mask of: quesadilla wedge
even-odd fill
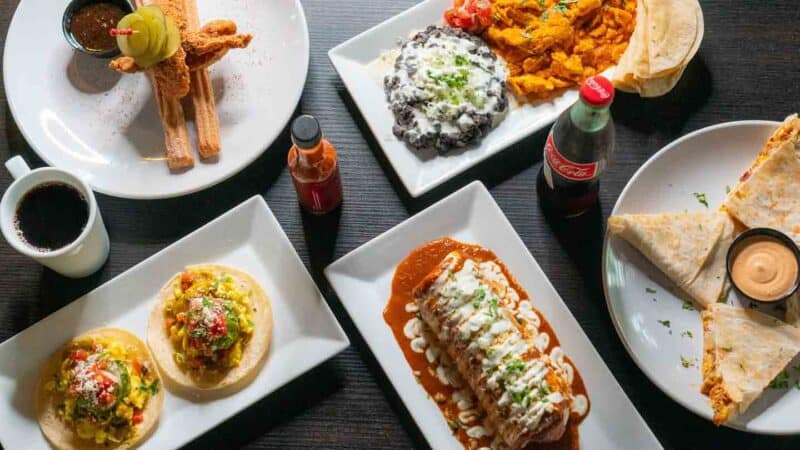
[[[701,313],[704,338],[704,351],[702,367],[703,383],[700,392],[709,397],[714,412],[713,422],[718,425],[728,422],[738,415],[744,413],[770,383],[800,351],[800,329],[760,312],[717,303]]]
[[[176,275],[162,288],[150,316],[147,335],[148,342],[170,390],[177,394],[198,399],[210,399],[229,395],[243,388],[255,378],[265,361],[272,335],[272,314],[270,301],[264,290],[252,276],[238,269],[216,264],[188,266],[185,271]]]
[[[112,328],[103,328],[90,331],[76,337],[59,349],[42,368],[36,396],[37,417],[41,430],[53,447],[62,450],[126,449],[134,447],[148,437],[155,428],[162,408],[164,395],[158,372],[144,343],[134,335],[124,330]]]
[[[727,285],[725,263],[725,258],[733,237],[734,225],[725,212],[694,212],[690,213],[646,214],[613,216],[609,218],[608,228],[611,233],[621,237],[638,250],[678,286],[702,306],[713,304],[726,293]]]
[[[769,139],[751,167],[743,174],[738,184],[732,189],[723,205],[724,209],[748,228],[765,227],[777,229],[788,235],[796,242],[800,244],[800,155],[800,120],[796,114],[788,117]]]

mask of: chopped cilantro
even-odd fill
[[[703,205],[708,209],[709,205],[707,201],[707,198],[705,193],[695,192],[693,194],[697,200],[697,201]]]
[[[454,61],[456,66],[464,66],[469,64],[469,60],[465,57],[461,55],[456,55],[455,57],[455,61]]]
[[[478,309],[485,298],[486,294],[486,291],[482,288],[477,288],[473,293],[474,297],[473,306],[476,309]]]
[[[496,320],[499,316],[498,305],[498,299],[493,297],[490,301],[489,311],[486,314],[490,317]]]
[[[151,395],[155,395],[159,390],[159,379],[154,379],[152,383],[148,385],[144,382],[140,384],[139,389],[143,391],[147,392]]]
[[[668,328],[670,328],[670,320],[658,320],[658,324],[659,323],[664,326]]]
[[[527,387],[521,391],[517,392],[511,392],[511,397],[513,402],[517,404],[522,404],[520,403],[526,402],[527,398],[530,393],[530,389],[531,388]]]
[[[681,365],[685,368],[689,368],[694,366],[694,363],[689,359],[685,358],[682,356],[680,356],[681,361]]]
[[[544,8],[545,6],[545,0],[538,0],[538,3],[541,8]]]
[[[507,374],[522,373],[526,366],[524,362],[518,359],[513,359],[506,365],[505,370]]]
[[[682,331],[681,336],[691,338],[693,338],[693,335],[691,331],[687,330],[683,332]]]
[[[682,307],[684,310],[688,310],[692,311],[696,309],[695,308],[691,301],[684,300],[683,303]]]
[[[547,22],[549,17],[549,12],[550,11],[546,10],[542,13],[541,18],[541,19],[543,22]]]
[[[467,85],[469,79],[467,70],[460,70],[459,73],[444,73],[439,75],[435,75],[429,70],[426,75],[435,82],[439,84],[444,84],[451,88],[460,89]]]
[[[656,290],[649,287],[645,288],[646,293],[648,293],[653,294],[657,292]]]

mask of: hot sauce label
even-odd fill
[[[588,181],[594,178],[598,172],[599,162],[587,163],[577,163],[569,160],[560,153],[555,145],[552,132],[548,136],[544,148],[544,157],[549,166],[557,173],[563,177],[573,181]]]
[[[331,175],[325,180],[318,182],[309,182],[305,183],[295,180],[295,184],[298,194],[300,203],[310,212],[317,214],[326,213],[338,206],[342,201],[342,189],[338,166]]]

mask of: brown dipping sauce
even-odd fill
[[[793,251],[778,239],[768,236],[754,236],[742,242],[734,255],[731,267],[731,277],[739,290],[751,298],[766,302],[781,300],[795,287],[798,277],[798,262]]]
[[[85,48],[90,51],[104,51],[116,47],[116,38],[110,34],[110,30],[116,27],[119,22],[125,14],[123,10],[117,5],[110,3],[92,3],[77,10],[72,17],[70,23],[70,31],[77,41]]]
[[[406,337],[404,330],[405,324],[416,316],[416,312],[407,312],[406,305],[414,302],[412,291],[437,265],[446,255],[453,251],[459,251],[467,257],[479,262],[493,261],[499,265],[513,289],[517,291],[522,301],[529,298],[527,293],[493,252],[480,246],[467,244],[448,238],[441,238],[427,243],[411,252],[397,267],[393,278],[391,295],[383,313],[385,322],[389,325],[405,357],[418,381],[437,405],[453,430],[454,435],[465,449],[489,448],[493,440],[489,437],[472,438],[468,435],[465,428],[456,425],[460,410],[456,401],[452,401],[456,388],[443,384],[437,377],[435,364],[429,362],[424,353],[417,353],[411,349],[411,340]],[[568,423],[566,431],[560,440],[550,444],[534,444],[537,450],[580,450],[578,425],[589,413],[588,409],[583,418],[573,413]],[[541,313],[534,308],[541,321],[539,331],[549,334],[548,354],[559,343],[554,331]],[[588,396],[585,386],[577,368],[569,358],[565,358],[575,370],[572,386],[573,394]]]

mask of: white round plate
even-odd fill
[[[66,1],[54,3],[49,0],[21,0],[13,17],[7,37],[3,64],[5,89],[11,111],[26,141],[49,165],[79,173],[98,192],[119,197],[145,199],[174,197],[204,189],[233,175],[253,161],[270,146],[287,124],[299,101],[307,74],[309,59],[309,37],[304,12],[299,0],[198,0],[201,23],[214,18],[229,18],[237,23],[239,31],[253,34],[254,38],[247,49],[231,51],[210,69],[221,128],[222,151],[218,162],[206,163],[197,159],[194,168],[182,173],[170,173],[164,160],[164,137],[150,85],[143,74],[119,75],[106,67],[108,61],[74,52],[62,36],[61,21]],[[188,131],[194,144],[194,122],[187,120]]]
[[[708,399],[700,393],[703,334],[699,312],[684,308],[683,299],[673,293],[673,284],[643,256],[621,239],[606,234],[603,256],[603,281],[608,307],[619,336],[632,358],[649,379],[665,393],[689,410],[710,420],[712,412]],[[734,186],[740,176],[750,165],[778,123],[765,121],[741,121],[721,124],[696,131],[673,142],[655,154],[633,176],[619,198],[612,214],[674,212],[706,209],[695,197],[693,193],[705,193],[710,209],[717,209],[726,196],[726,186]],[[800,422],[795,418],[800,407],[800,390],[794,388],[798,374],[790,368],[790,389],[767,389],[743,416],[737,418],[727,425],[744,431],[767,434],[800,434]],[[728,299],[729,303],[743,306],[741,302],[732,291]],[[668,327],[659,321],[670,321]],[[684,367],[683,360],[691,367]]]

